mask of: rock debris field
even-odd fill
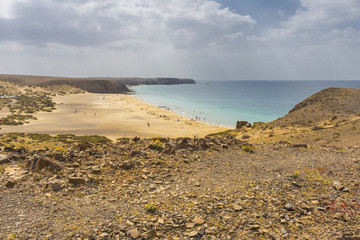
[[[47,150],[28,150],[24,148],[3,147],[0,158],[0,239],[222,239],[360,239],[360,148],[311,147],[306,145],[274,144],[251,145],[232,137],[197,139],[184,138],[178,139],[120,139],[116,142],[103,144],[79,143]]]

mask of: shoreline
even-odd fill
[[[68,133],[79,135],[100,135],[105,136],[112,140],[122,137],[140,137],[144,138],[165,137],[175,138],[178,137],[203,137],[212,133],[228,130],[228,128],[195,121],[180,115],[175,112],[152,105],[131,95],[125,94],[106,94],[87,93],[52,97],[56,104],[56,110],[52,112],[41,112],[33,115],[39,120],[33,120],[26,124],[19,126],[1,126],[0,133],[18,132],[29,133],[63,134]]]
[[[183,117],[189,119],[187,120],[197,122],[217,127],[225,128],[229,129],[233,129],[233,126],[229,126],[218,123],[214,123],[206,120],[201,120],[201,118],[197,116],[187,112],[181,111],[177,111],[174,107],[166,105],[157,105],[149,103],[145,100],[142,98],[138,97],[134,94],[129,95],[141,101],[158,108],[166,110]]]

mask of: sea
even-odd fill
[[[198,121],[234,128],[237,121],[260,122],[269,122],[285,115],[298,103],[303,100],[321,90],[330,87],[360,88],[360,81],[254,81],[215,81],[197,80],[195,84],[165,85],[147,85],[132,87],[134,96],[146,102],[159,107],[164,108]]]

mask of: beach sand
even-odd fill
[[[86,93],[84,94],[74,94],[63,96],[57,96],[53,98],[56,103],[56,110],[50,113],[46,112],[37,113],[33,115],[39,120],[32,120],[29,124],[25,124],[21,126],[1,126],[0,133],[17,132],[32,133],[64,134],[69,133],[77,135],[99,135],[106,136],[113,140],[122,137],[139,137],[143,138],[162,137],[203,137],[208,134],[228,130],[228,128],[215,126],[205,123],[197,122],[164,109],[153,106],[142,101],[130,95],[118,94],[104,94]]]

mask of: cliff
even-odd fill
[[[183,84],[195,84],[195,81],[192,79],[188,79],[170,78],[114,78],[114,79],[124,83],[124,84],[133,86],[140,85],[164,85]]]
[[[109,80],[94,78],[73,78],[57,77],[37,76],[15,75],[0,75],[0,80],[14,82],[20,84],[40,86],[43,87],[59,85],[70,85],[70,86],[94,93],[126,93],[130,91],[125,84],[121,82],[108,79]]]

